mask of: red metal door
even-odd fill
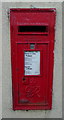
[[[15,110],[19,110],[19,109],[23,110],[28,110],[35,109],[33,110],[44,109],[51,109],[52,107],[52,92],[53,74],[53,69],[54,51],[54,34],[55,16],[55,9],[11,9],[11,15],[10,19],[11,23],[10,25],[11,31],[11,47],[12,73],[12,78],[13,96],[13,109]],[[36,13],[36,18],[35,16]],[[38,18],[40,19],[37,19]]]
[[[19,71],[18,79],[19,81],[19,104],[21,105],[25,105],[25,107],[28,105],[37,105],[38,109],[40,104],[40,108],[42,108],[42,105],[47,105],[48,103],[48,99],[46,93],[47,93],[48,85],[47,87],[48,83],[47,85],[48,81],[47,76],[48,72],[47,74],[48,70],[47,72],[48,66],[47,68],[48,64],[48,60],[47,62],[48,56],[48,45],[46,44],[37,44],[35,45],[35,49],[31,50],[33,49],[30,49],[30,44],[25,44],[19,43],[21,44],[17,44],[17,63]],[[24,64],[25,58],[24,60],[25,56],[24,58],[25,51],[30,52],[28,53],[33,52],[33,54],[32,55],[39,52],[40,54],[39,58],[40,60],[40,74],[38,73],[40,75],[25,75],[24,72],[25,62]],[[37,67],[37,63],[35,61],[31,61],[31,62],[35,62],[35,63]],[[23,106],[22,109],[24,108]],[[29,67],[28,65],[27,67]]]

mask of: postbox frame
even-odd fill
[[[13,42],[14,37],[15,39],[15,34],[17,33],[17,26],[13,26],[16,28],[16,30],[15,32],[12,24],[13,24],[11,17],[12,16],[14,12],[22,12],[20,11],[24,12],[27,11],[28,13],[29,9],[31,11],[37,11],[35,12],[39,11],[42,12],[40,11],[45,12],[53,12],[56,17],[56,9],[54,8],[44,8],[46,9],[40,8],[35,8],[37,9],[33,8],[21,8],[15,9],[17,8],[11,8],[10,11],[10,24],[11,38],[11,59],[12,67],[11,65],[12,69],[12,92],[13,100],[12,98],[13,102],[13,110],[21,110],[25,109],[23,110],[27,109],[25,110],[29,109],[27,110],[35,109],[33,110],[44,109],[42,110],[47,109],[51,109],[52,107],[52,93],[53,89],[52,91],[53,87],[53,76],[52,72],[53,74],[54,60],[54,44],[55,32],[55,28],[53,31],[50,36],[51,41],[52,40],[49,44],[49,41],[44,41],[44,39],[42,43],[47,43],[48,45],[48,49],[50,49],[49,52],[50,59],[51,61],[49,65],[50,69],[49,73],[48,71],[49,81],[49,85],[50,89],[49,94],[49,104],[48,105],[38,106],[31,105],[27,106],[29,105],[23,106],[20,105],[22,104],[18,104],[18,83],[17,85],[18,81],[17,82],[18,74],[18,68],[16,68],[15,64],[16,60],[15,62],[16,58],[15,60],[17,51],[16,49],[17,45],[16,47],[15,42]],[[54,18],[54,26],[55,24],[55,16]],[[53,51],[53,54],[50,52]],[[16,42],[17,44],[20,42]],[[51,21],[53,21],[52,18]],[[27,33],[30,34],[32,33]],[[38,23],[37,25],[39,25]],[[13,32],[14,30],[14,34]]]

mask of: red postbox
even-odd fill
[[[53,72],[54,54],[54,43],[55,21],[56,9],[54,8],[43,9],[37,8],[39,9],[34,8],[28,9],[23,9],[17,8],[19,9],[12,8],[14,9],[10,9],[10,22],[11,40],[11,54],[12,72],[12,85],[13,103],[13,109],[16,110],[32,110],[47,109],[51,109],[52,107],[52,97],[53,79]]]

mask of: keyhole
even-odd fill
[[[23,81],[25,81],[25,77],[23,77]]]

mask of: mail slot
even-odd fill
[[[56,9],[55,8],[39,9],[41,8],[36,9],[32,8],[24,8],[26,9],[20,8],[13,8],[11,9],[10,10],[10,26],[11,50],[11,55],[12,73],[12,90],[13,106],[13,110],[37,110],[52,109],[52,98],[53,80],[53,73],[54,55],[54,45],[55,27],[55,23]]]

